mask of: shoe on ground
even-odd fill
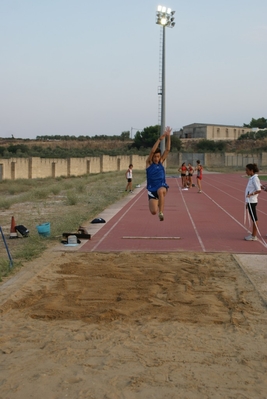
[[[162,221],[164,220],[164,216],[162,212],[159,212],[159,220]]]
[[[250,234],[251,235],[246,236],[244,239],[247,241],[257,241],[257,237]]]
[[[128,192],[133,193],[133,191],[131,190]]]
[[[188,190],[188,188],[182,188],[182,190]]]
[[[202,190],[199,190],[198,193],[202,193]]]

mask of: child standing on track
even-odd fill
[[[133,166],[134,165],[130,164],[128,169],[125,175],[127,180],[127,185],[125,191],[131,190],[130,191],[132,194],[132,172]]]
[[[156,215],[158,213],[160,222],[164,220],[164,216],[163,212],[164,210],[165,196],[169,187],[166,182],[165,171],[163,163],[167,157],[170,150],[171,142],[170,134],[172,129],[170,127],[166,127],[164,133],[156,142],[152,148],[150,153],[146,161],[147,188],[148,191],[149,209],[152,215]],[[165,136],[167,139],[166,148],[163,154],[161,154],[161,151],[158,146],[161,140],[165,140]]]
[[[186,189],[187,187],[187,178],[186,174],[187,172],[187,168],[185,164],[185,162],[183,162],[181,166],[181,167],[177,170],[181,172],[182,188],[182,189]]]
[[[197,184],[199,191],[198,189],[198,193],[201,193],[202,191],[202,186],[201,182],[202,178],[202,173],[203,169],[202,165],[201,165],[199,160],[196,161],[197,165],[195,168],[196,171],[197,169]]]
[[[192,163],[188,163],[188,167],[187,168],[188,172],[188,176],[189,188],[192,188],[193,184],[193,177],[194,169],[192,165],[190,164]]]
[[[253,223],[252,234],[243,238],[247,241],[257,241],[257,228],[258,220],[257,215],[256,208],[258,201],[258,195],[261,191],[261,186],[260,181],[257,174],[260,171],[255,163],[246,165],[246,174],[250,177],[247,185],[245,193],[246,205],[247,208]]]

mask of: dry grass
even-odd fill
[[[11,271],[6,249],[2,239],[0,241],[0,279],[24,264],[29,260],[38,257],[45,249],[61,240],[63,231],[76,231],[80,225],[93,219],[107,207],[126,195],[125,190],[126,183],[125,171],[88,175],[80,177],[38,179],[30,180],[6,181],[0,182],[0,206],[1,226],[4,233],[9,250],[13,260],[14,266]],[[16,225],[25,225],[31,233],[28,238],[9,239],[12,215],[14,216]],[[38,235],[36,225],[49,222],[51,226],[51,236],[45,238]],[[145,181],[145,171],[134,171],[134,185]]]

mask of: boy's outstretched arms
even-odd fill
[[[166,148],[164,152],[161,156],[161,162],[165,162],[164,161],[167,157],[168,154],[170,150],[171,142],[170,136],[172,129],[168,126],[167,126],[164,131],[164,132],[158,139],[155,143],[151,150],[149,155],[146,161],[147,166],[149,166],[153,161],[153,156],[156,150],[157,150],[161,140],[165,139],[166,136],[167,138]]]

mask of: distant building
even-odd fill
[[[197,139],[218,140],[234,140],[238,139],[241,135],[246,133],[251,132],[252,129],[239,126],[225,125],[210,124],[196,123],[183,126],[183,130],[173,133],[180,138],[184,139],[188,138],[189,139]]]

